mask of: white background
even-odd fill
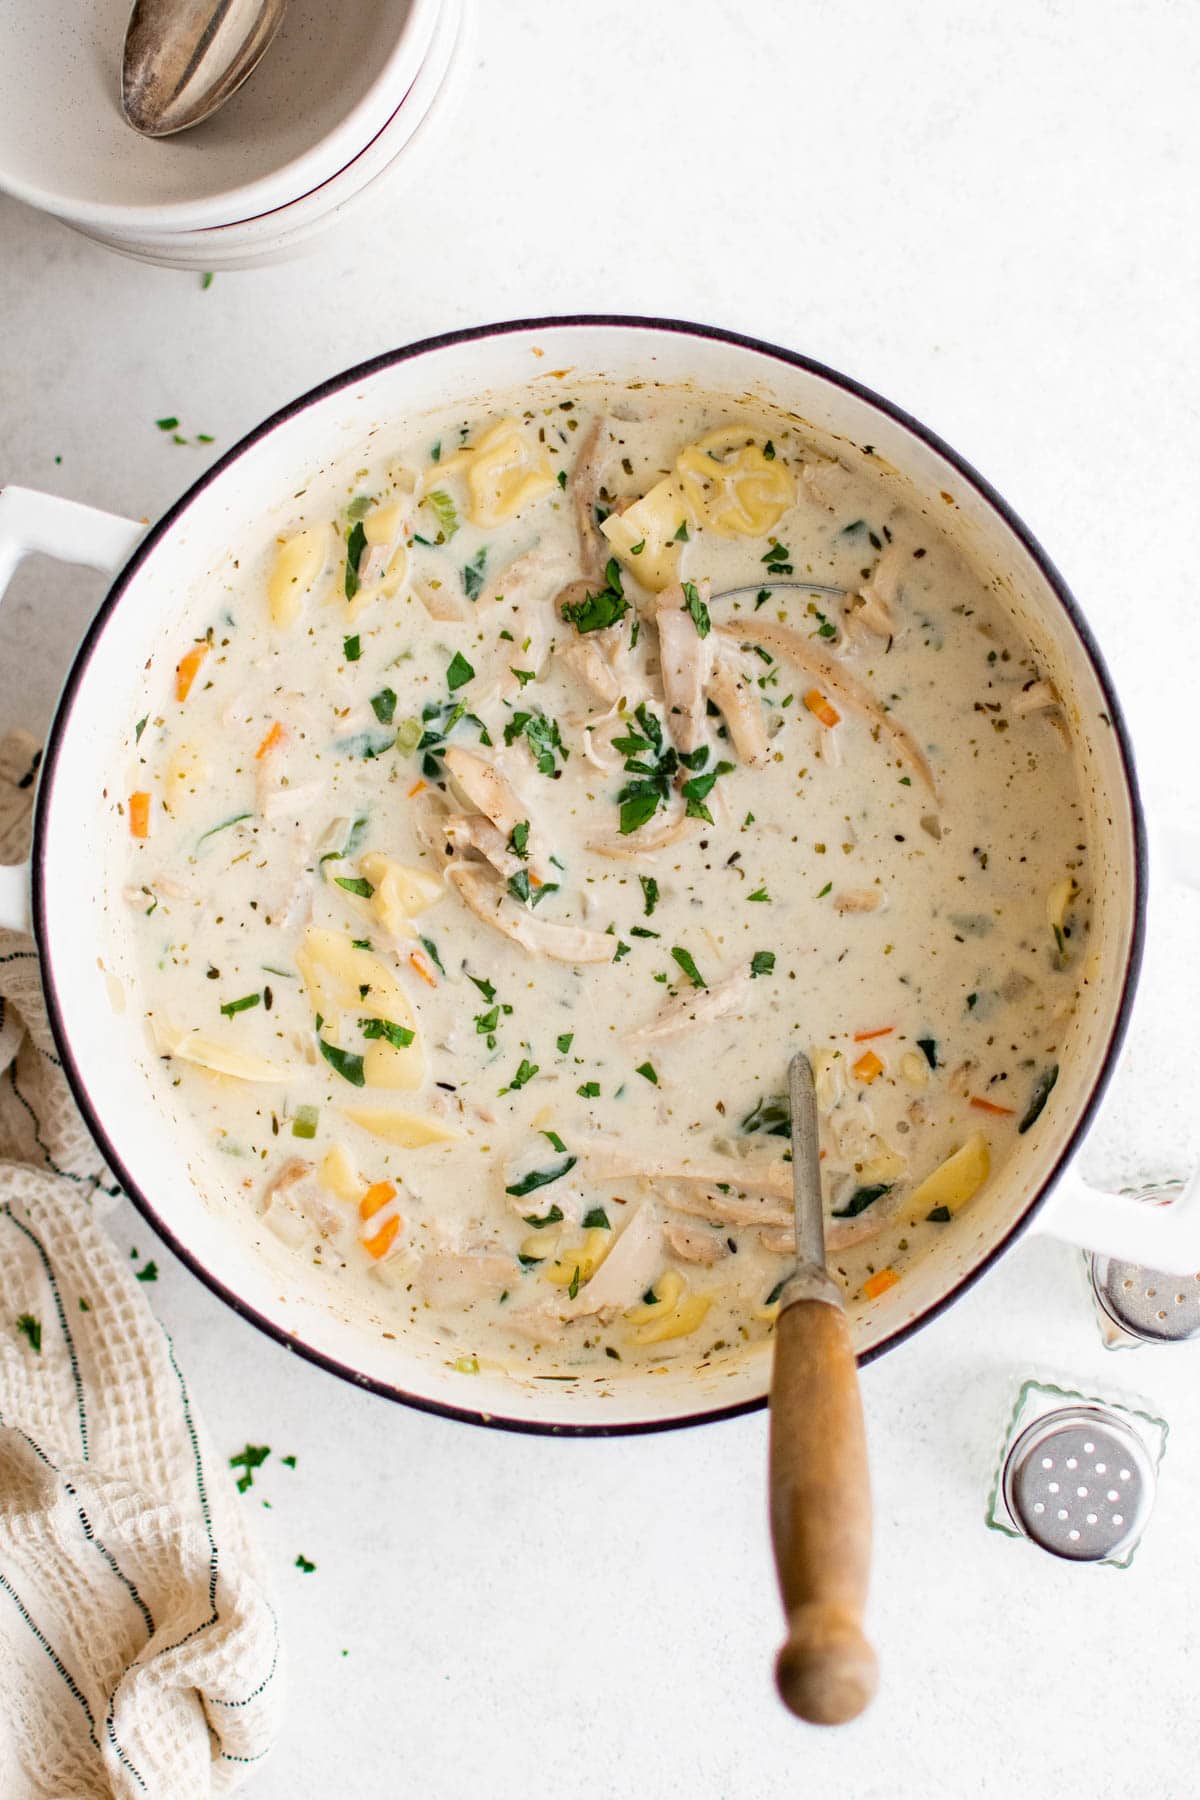
[[[1196,819],[1199,244],[1195,206],[1200,22],[1187,4],[1072,0],[607,1],[482,0],[464,105],[409,188],[305,262],[214,281],[128,263],[0,201],[0,476],[150,518],[259,417],[335,370],[424,334],[501,317],[584,309],[663,313],[722,323],[797,347],[867,382],[929,422],[989,476],[1049,547],[1089,613],[1124,695],[1153,802]],[[1171,1348],[1111,1356],[1101,1350],[1074,1252],[1030,1239],[952,1313],[865,1373],[878,1522],[871,1627],[884,1663],[881,1697],[865,1721],[832,1736],[797,1727],[773,1701],[769,1664],[780,1631],[764,1526],[764,1417],[643,1440],[557,1443],[450,1426],[354,1392],[262,1339],[206,1294],[126,1209],[114,1229],[163,1270],[154,1297],[224,1455],[250,1440],[299,1457],[295,1473],[271,1459],[249,1495],[275,1573],[291,1661],[285,1738],[249,1788],[261,1800],[585,1796],[747,1800],[789,1789],[863,1800],[1194,1795],[1200,1350]],[[994,1454],[1012,1391],[1036,1369],[1146,1394],[1173,1426],[1157,1509],[1132,1570],[1072,1569],[986,1530],[982,1521]],[[1088,1160],[1093,1172],[1181,1171],[1200,1149],[1197,907],[1178,897],[1160,904],[1134,1038]],[[68,654],[100,593],[93,577],[27,564],[0,619],[0,721],[44,731]],[[211,450],[175,446],[153,424],[164,413],[218,440]]]

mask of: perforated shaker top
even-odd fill
[[[1091,1281],[1100,1305],[1120,1327],[1134,1336],[1151,1342],[1182,1342],[1200,1336],[1200,1274],[1184,1276],[1167,1274],[1095,1254],[1091,1259]]]
[[[1003,1496],[1014,1522],[1029,1538],[1053,1554],[1074,1561],[1099,1561],[1120,1555],[1141,1536],[1153,1504],[1156,1480],[1154,1463],[1139,1436],[1116,1415],[1099,1406],[1075,1405],[1042,1415],[1023,1431],[1011,1449],[1003,1473]]]

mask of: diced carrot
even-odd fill
[[[864,1042],[891,1034],[894,1030],[895,1026],[888,1026],[865,1031],[853,1033],[853,1041]]]
[[[418,975],[430,986],[436,988],[437,980],[422,957],[413,951],[408,960],[410,965]]]
[[[365,1221],[370,1219],[395,1197],[397,1190],[390,1181],[382,1180],[368,1187],[359,1203],[360,1217]]]
[[[181,703],[186,700],[200,667],[208,653],[210,647],[206,640],[197,644],[183,656],[177,666],[175,688],[175,699]]]
[[[428,784],[423,780],[417,780],[410,788],[407,792],[406,797],[411,798],[415,796],[425,789]]]
[[[1004,1106],[979,1097],[972,1097],[969,1103],[972,1107],[995,1116],[1012,1116],[1015,1109]]]
[[[839,724],[841,716],[822,692],[815,688],[808,691],[804,697],[806,707],[824,726],[831,728]]]
[[[874,1051],[868,1050],[852,1065],[852,1073],[858,1081],[868,1085],[874,1081],[884,1070],[885,1065]]]
[[[863,1287],[864,1296],[870,1299],[875,1299],[899,1282],[900,1276],[893,1268],[889,1267],[879,1271],[864,1282]]]
[[[148,792],[136,791],[129,796],[129,822],[131,835],[139,839],[148,838],[151,804],[151,796]]]
[[[277,719],[272,725],[260,744],[255,754],[255,759],[259,761],[284,740],[285,734],[284,727]]]
[[[398,1215],[392,1215],[373,1237],[362,1240],[363,1246],[371,1257],[377,1260],[383,1257],[392,1245],[401,1227],[401,1221]]]

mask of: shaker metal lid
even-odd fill
[[[1101,1307],[1123,1330],[1143,1340],[1157,1342],[1181,1342],[1200,1336],[1200,1274],[1185,1276],[1168,1274],[1096,1254],[1090,1259],[1090,1274],[1095,1295]]]
[[[1120,1555],[1141,1536],[1153,1505],[1156,1484],[1155,1465],[1137,1432],[1106,1407],[1074,1404],[1038,1417],[1019,1435],[1008,1455],[1003,1472],[1003,1495],[1013,1522],[1025,1535],[1051,1553],[1073,1561],[1100,1561]]]

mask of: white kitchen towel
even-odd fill
[[[92,1800],[97,1797],[185,1800],[230,1791],[266,1756],[277,1727],[281,1697],[277,1623],[247,1534],[229,1470],[213,1459],[184,1373],[128,1259],[115,1253],[100,1218],[117,1190],[71,1100],[45,1019],[35,950],[29,938],[0,930],[0,1794],[7,1800]],[[22,733],[0,741],[0,861],[17,861],[27,840],[37,746]]]

